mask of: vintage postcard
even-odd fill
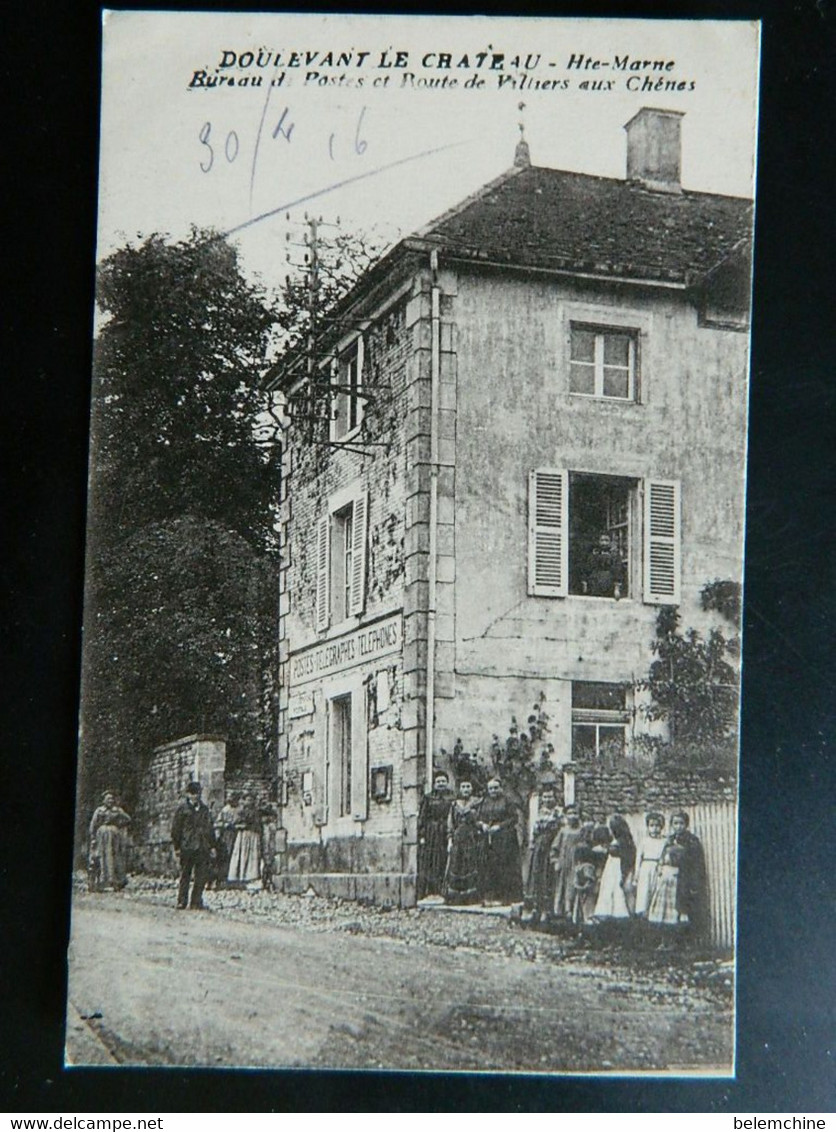
[[[72,1065],[352,1068],[618,1075],[733,1076],[740,628],[759,25],[745,22],[362,16],[111,11],[104,14],[98,269],[76,861],[69,971],[67,1062]]]

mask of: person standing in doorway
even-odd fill
[[[215,850],[214,830],[210,811],[201,799],[201,785],[197,782],[190,782],[186,789],[186,797],[178,806],[172,822],[171,833],[172,844],[180,859],[180,872],[177,905],[177,909],[205,910],[202,898]]]

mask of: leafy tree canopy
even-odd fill
[[[169,244],[159,235],[112,253],[99,268],[97,299],[106,319],[97,340],[94,389],[92,509],[98,539],[118,539],[144,523],[187,514],[204,516],[235,530],[255,546],[267,548],[272,540],[271,508],[276,490],[276,449],[258,444],[253,427],[265,404],[259,385],[275,315],[259,291],[240,274],[236,250],[220,237],[194,230],[188,240]]]
[[[215,234],[195,231],[185,240],[173,243],[157,235],[108,255],[99,268],[97,300],[104,316],[96,345],[91,451],[91,484],[83,679],[81,809],[89,808],[95,790],[111,784],[133,803],[141,769],[155,745],[201,730],[227,735],[231,760],[263,766],[272,725],[271,704],[277,599],[275,517],[278,495],[279,450],[256,427],[265,402],[260,386],[275,315],[258,289],[241,276],[235,249]]]

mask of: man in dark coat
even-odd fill
[[[177,908],[205,909],[202,899],[203,890],[209,875],[211,859],[215,852],[215,840],[213,824],[209,809],[201,800],[201,785],[192,781],[186,788],[186,796],[175,812],[171,828],[171,841],[180,859],[180,872]],[[192,894],[189,900],[189,887],[193,876]]]

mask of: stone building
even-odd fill
[[[622,180],[535,167],[522,141],[509,171],[391,250],[348,295],[308,371],[280,364],[269,378],[291,405],[283,474],[280,648],[280,798],[288,846],[280,882],[288,892],[306,890],[407,904],[414,903],[418,806],[435,767],[460,737],[468,748],[484,747],[544,694],[558,763],[588,766],[601,756],[629,760],[635,735],[645,727],[634,687],[648,668],[658,606],[678,605],[685,625],[707,628],[711,617],[700,609],[699,590],[714,578],[740,580],[743,535],[751,201],[689,190],[680,185],[680,113],[644,108],[626,124],[627,176]],[[329,421],[316,426],[312,390],[330,389]]]

